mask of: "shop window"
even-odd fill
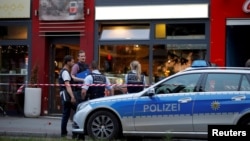
[[[153,69],[154,81],[156,82],[166,77],[176,73],[187,68],[192,64],[193,60],[201,59],[205,59],[206,53],[206,48],[207,48],[206,44],[168,44],[166,45],[154,45],[153,54]]]
[[[0,26],[0,40],[26,40],[28,37],[28,27],[26,26]]]
[[[196,24],[156,24],[155,29],[155,38],[158,39],[194,39],[205,39],[205,24],[203,23],[198,23]]]
[[[27,73],[26,66],[27,68],[28,59],[27,61],[28,53],[28,47],[24,45],[10,45],[8,46],[0,46],[0,68],[1,72],[0,73],[15,74],[25,74]]]
[[[148,67],[149,69],[149,47],[148,45],[136,44],[131,44],[129,45],[101,45],[99,49],[99,54],[100,70],[105,73],[105,75],[109,77],[111,81],[112,84],[123,84],[125,75],[129,70],[130,72],[130,63],[134,60],[138,60],[141,64],[142,73],[144,73],[147,77],[149,73]],[[147,79],[148,81],[148,76]]]
[[[149,40],[149,33],[150,33],[149,29],[149,25],[131,26],[127,25],[125,26],[103,26],[101,30],[100,36],[100,40]]]
[[[8,112],[9,111],[17,111],[17,114],[21,114],[22,112],[24,101],[24,94],[23,92],[17,95],[17,92],[18,88],[26,82],[27,78],[27,73],[28,57],[27,50],[28,52],[28,47],[24,45],[10,45],[6,46],[0,45],[0,81],[3,85],[0,85],[0,104],[4,106],[4,110]],[[14,107],[12,106],[15,105]]]

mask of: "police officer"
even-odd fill
[[[82,97],[85,97],[85,99],[93,99],[106,96],[105,95],[105,89],[107,89],[111,95],[113,95],[113,91],[112,87],[108,78],[99,72],[101,71],[98,70],[98,66],[96,61],[92,61],[92,62],[89,67],[90,71],[91,71],[89,75],[84,79],[84,85],[82,87]]]
[[[135,60],[130,63],[131,72],[130,70],[125,76],[125,82],[127,85],[127,92],[130,93],[134,93],[142,91],[144,88],[144,87],[146,84],[145,76],[142,74],[141,73],[141,66],[139,62]]]
[[[71,76],[69,72],[70,72],[72,67],[74,63],[74,60],[72,56],[68,55],[66,55],[63,61],[64,65],[61,71],[60,70],[59,80],[59,84],[65,84],[60,86],[60,93],[62,104],[63,109],[62,113],[61,128],[61,136],[63,137],[67,136],[68,131],[67,130],[67,125],[70,115],[71,109],[76,110],[76,104],[75,106],[76,101],[75,97],[73,93],[72,88],[70,84],[74,83],[73,82],[73,78],[72,80]],[[67,92],[67,94],[63,91],[66,90]],[[68,96],[71,98],[66,98]],[[67,95],[68,94],[70,95]]]

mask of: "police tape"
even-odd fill
[[[30,84],[14,83],[0,83],[0,85],[7,85],[16,86],[20,86],[17,91],[17,93],[21,93],[23,92],[23,88],[26,87],[31,87],[46,86],[72,86],[76,87],[77,85],[78,87],[85,86],[90,86],[88,87],[92,86],[101,87],[105,86],[118,87],[139,87],[137,86],[141,87],[140,86],[144,87],[148,87],[150,85],[134,84]]]

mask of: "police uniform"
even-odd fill
[[[67,135],[67,126],[68,120],[70,116],[71,109],[76,110],[76,105],[72,103],[69,101],[65,101],[65,99],[62,94],[65,89],[66,91],[66,87],[62,85],[60,87],[60,94],[62,102],[63,112],[61,124],[61,136],[63,136]],[[70,75],[68,71],[66,69],[62,69],[60,72],[58,82],[59,80],[59,84],[65,84],[65,81],[69,81],[71,85],[72,83],[73,85],[73,80]]]
[[[90,73],[84,80],[84,84],[86,84],[81,87],[86,90],[87,90],[87,91],[86,95],[87,99],[92,99],[102,97],[106,96],[105,95],[105,88],[109,90],[113,89],[112,88],[110,85],[110,82],[108,78],[102,74],[97,70],[93,70],[92,73]],[[96,83],[96,87],[95,85]],[[93,86],[90,86],[91,85]]]
[[[141,79],[139,82],[137,78],[136,72],[137,71],[133,70],[129,72],[127,72],[129,73],[125,75],[125,83],[128,85],[133,85],[131,86],[127,86],[127,92],[130,93],[134,93],[142,91],[144,88],[146,80],[145,81],[145,76],[141,74]],[[134,85],[140,85],[138,86],[132,86]]]
[[[63,84],[64,85],[60,85],[60,94],[62,97],[61,93],[65,90],[66,90],[66,89],[65,85],[64,87],[65,81],[69,81],[71,85],[72,83],[73,85],[73,80],[70,75],[68,71],[66,69],[62,69],[60,72],[58,82],[59,80],[59,84]]]

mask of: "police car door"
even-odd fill
[[[203,87],[201,87],[202,92],[197,95],[196,100],[194,104],[194,116],[193,114],[194,129],[195,131],[202,132],[202,131],[206,132],[208,125],[219,124],[234,124],[234,122],[241,112],[249,108],[249,100],[248,95],[250,95],[245,92],[250,90],[250,86],[249,82],[246,76],[241,74],[234,73],[210,73],[206,75],[204,80]]]
[[[147,95],[142,96],[136,101],[135,106],[134,118],[135,124],[135,130],[140,131],[152,131],[166,133],[164,132],[171,131],[175,132],[180,131],[193,131],[192,123],[193,101],[195,97],[196,93],[195,91],[197,83],[200,77],[200,74],[186,74],[184,75],[179,75],[171,78],[156,86],[155,89],[155,95],[151,96],[145,96]]]

